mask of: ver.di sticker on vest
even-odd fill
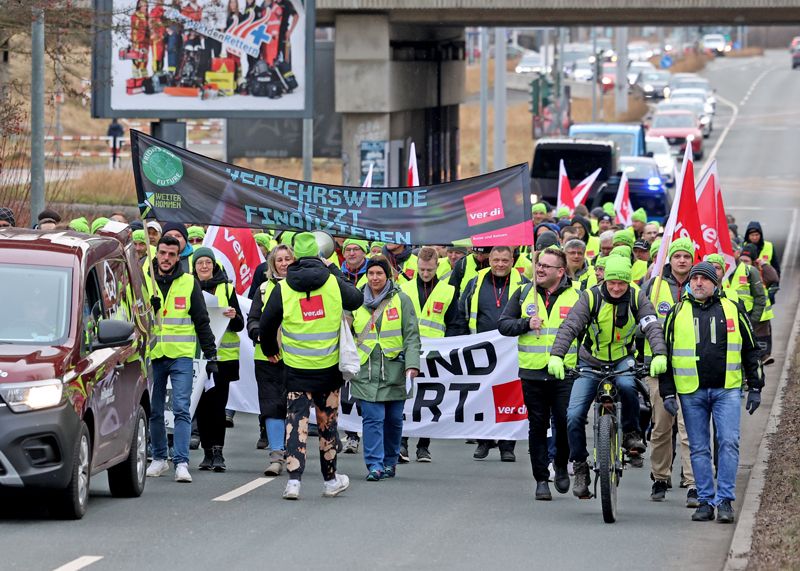
[[[444,306],[443,302],[435,301],[432,308],[434,313],[436,314],[440,314],[443,312]]]
[[[174,307],[177,311],[178,309],[182,310],[186,310],[186,298],[184,297],[176,297],[174,300]]]
[[[399,315],[397,309],[398,308],[389,308],[386,313],[386,316],[388,320],[395,320],[399,319]]]
[[[324,318],[325,316],[325,310],[322,295],[316,295],[308,298],[300,298],[300,304],[303,321],[311,321]]]

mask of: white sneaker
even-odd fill
[[[332,480],[324,482],[322,495],[325,497],[334,497],[345,491],[349,486],[349,477],[343,474],[337,474],[335,478]]]
[[[146,470],[146,477],[159,477],[169,470],[168,460],[153,460]]]
[[[187,463],[179,463],[176,467],[175,472],[175,476],[174,478],[176,482],[188,483],[192,483],[192,478],[189,472]]]
[[[289,479],[284,491],[282,497],[287,500],[295,500],[299,499],[300,490],[301,484],[301,480],[295,480]]]

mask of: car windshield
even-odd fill
[[[646,141],[648,151],[652,151],[654,155],[665,154],[670,154],[670,150],[668,142],[663,138],[647,138]]]
[[[67,268],[58,268],[9,264],[0,264],[0,297],[4,305],[3,317],[0,321],[0,343],[27,344],[52,344],[65,338],[68,332],[71,303],[71,270]]]
[[[629,179],[642,179],[646,180],[652,177],[659,176],[657,165],[653,163],[637,161],[635,162],[623,162],[621,164],[621,170],[626,173]]]
[[[529,66],[534,66],[541,65],[542,61],[540,54],[536,53],[528,53],[523,56],[520,61],[520,65]]]
[[[664,81],[668,78],[669,74],[661,72],[646,71],[641,76],[643,81],[650,82]]]
[[[634,134],[628,133],[615,133],[593,132],[575,132],[575,136],[579,138],[603,140],[612,140],[618,147],[620,156],[633,155],[633,153],[635,138]]]
[[[684,81],[679,83],[679,89],[701,89],[704,91],[708,91],[709,85],[702,81]]]
[[[687,128],[696,126],[696,121],[693,115],[682,113],[658,114],[654,115],[652,126],[655,128]]]
[[[553,179],[558,179],[560,161],[563,160],[570,178],[580,180],[594,172],[599,166],[602,170],[599,176],[600,180],[606,180],[610,176],[611,151],[605,150],[594,151],[585,149],[573,149],[563,146],[552,148],[542,145],[536,149],[533,163],[532,176],[536,178]]]
[[[602,69],[603,73],[608,74],[616,73],[617,68],[616,64],[611,64],[605,63],[607,64],[603,64]]]

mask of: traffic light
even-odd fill
[[[539,114],[540,110],[540,94],[541,90],[540,85],[540,79],[541,78],[537,77],[530,82],[530,88],[529,93],[531,98],[530,101],[530,112],[535,116]]]
[[[541,104],[542,108],[548,107],[552,103],[553,83],[546,78],[541,78],[542,83],[541,92]]]

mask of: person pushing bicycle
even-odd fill
[[[561,325],[553,345],[548,365],[549,373],[560,380],[565,377],[564,358],[575,338],[579,340],[578,366],[596,369],[608,364],[621,373],[615,379],[621,398],[622,410],[623,448],[632,456],[641,454],[646,450],[639,424],[639,404],[636,380],[633,374],[635,345],[634,333],[639,326],[650,344],[653,354],[649,372],[654,378],[667,370],[667,353],[662,326],[649,299],[631,280],[631,264],[629,259],[616,255],[610,255],[606,262],[604,282],[585,291]],[[568,435],[570,455],[574,470],[573,494],[579,498],[586,499],[591,497],[585,422],[598,388],[599,376],[583,371],[573,384],[567,412]]]

